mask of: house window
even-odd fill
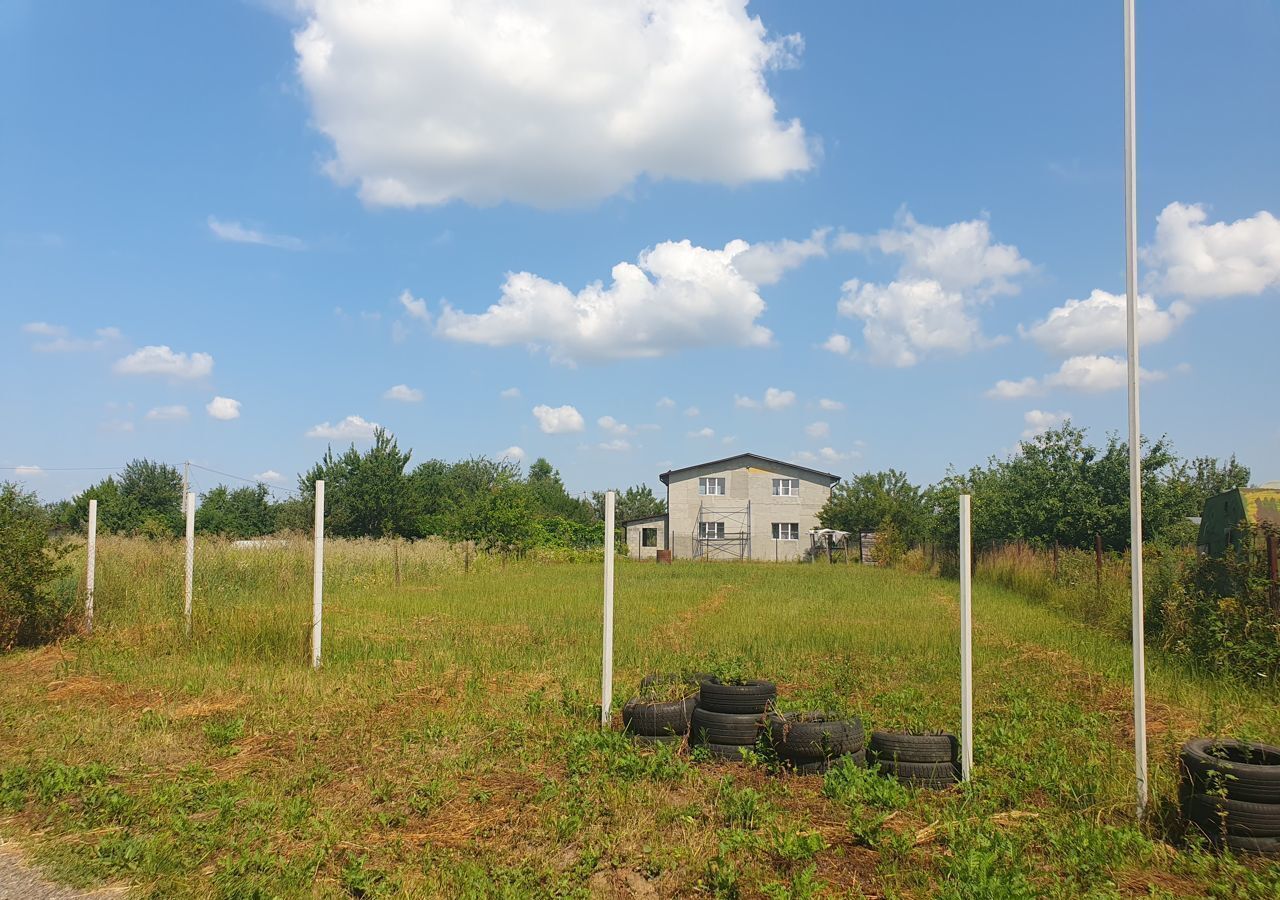
[[[789,478],[775,478],[772,482],[772,494],[775,496],[799,496],[799,479]]]
[[[641,547],[657,547],[657,527],[646,527],[641,529]]]
[[[699,523],[699,537],[703,539],[723,539],[725,535],[724,522],[721,521],[717,522],[703,522]]]
[[[772,523],[772,532],[774,540],[799,540],[799,527],[798,523]]]
[[[718,496],[722,496],[726,494],[725,485],[725,478],[721,477],[703,477],[699,479],[699,495],[709,496],[713,495]]]

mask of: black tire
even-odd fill
[[[866,767],[866,754],[864,750],[828,760],[808,761],[788,761],[790,771],[798,775],[817,775],[824,774],[833,766],[843,760],[848,761],[859,767]]]
[[[638,698],[631,699],[623,706],[622,717],[625,728],[633,734],[649,736],[683,735],[688,734],[698,696],[694,695],[683,700],[675,701],[649,701]]]
[[[819,761],[864,750],[864,731],[860,719],[838,720],[831,718],[820,712],[774,714],[769,720],[771,742],[779,755],[797,761]]]
[[[732,714],[764,714],[776,697],[776,686],[771,682],[756,680],[741,684],[724,684],[716,677],[707,677],[701,682],[698,706],[712,712]]]
[[[685,739],[683,735],[661,735],[657,736],[645,735],[633,735],[632,739],[637,746],[650,747],[662,744],[667,746],[678,747],[683,744]]]
[[[693,740],[698,743],[744,746],[754,746],[763,730],[763,716],[759,714],[739,714],[719,713],[707,710],[700,706],[693,710],[691,732]]]
[[[959,779],[959,774],[954,763],[931,762],[925,763],[901,761],[891,761],[880,758],[876,767],[883,773],[895,778],[901,783],[918,787],[943,788],[956,784]]]
[[[744,745],[736,745],[713,743],[703,743],[695,746],[703,748],[714,757],[722,760],[740,763],[744,762],[741,750],[751,749]]]
[[[1271,856],[1280,855],[1280,838],[1270,837],[1250,837],[1234,835],[1218,836],[1209,836],[1209,841],[1212,846],[1220,850],[1226,848],[1238,852]]]
[[[1211,793],[1224,790],[1230,799],[1253,803],[1280,804],[1280,747],[1262,744],[1253,744],[1231,739],[1196,738],[1185,743],[1180,753],[1180,766],[1196,792]]]
[[[879,731],[873,731],[869,743],[871,755],[878,760],[895,760],[906,763],[952,763],[956,760],[958,743],[954,735],[944,733],[930,734],[915,734]]]
[[[1229,836],[1268,838],[1280,838],[1280,805],[1256,803],[1197,793],[1186,798],[1183,805],[1184,816],[1207,835],[1213,837],[1225,833]]]

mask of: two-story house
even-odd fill
[[[659,476],[667,491],[667,514],[624,523],[630,553],[637,558],[652,558],[658,549],[670,548],[674,558],[717,559],[787,560],[799,558],[809,546],[809,530],[819,527],[818,514],[840,477],[830,473],[745,452],[728,458],[667,471]]]

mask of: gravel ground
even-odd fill
[[[128,889],[123,887],[101,889],[87,892],[54,883],[46,878],[32,865],[27,861],[17,844],[0,840],[0,900],[121,900]]]

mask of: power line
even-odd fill
[[[300,495],[298,491],[287,488],[273,486],[265,482],[261,479],[253,478],[220,471],[190,461],[189,465],[193,468],[200,469],[207,472],[224,477],[238,480],[251,484],[261,484],[270,491],[276,491],[288,494],[296,497]]]
[[[23,470],[34,474],[38,472],[67,472],[90,471],[118,471],[126,467],[123,466],[101,467],[48,467],[28,465],[22,466],[0,466],[0,471],[14,471]]]

